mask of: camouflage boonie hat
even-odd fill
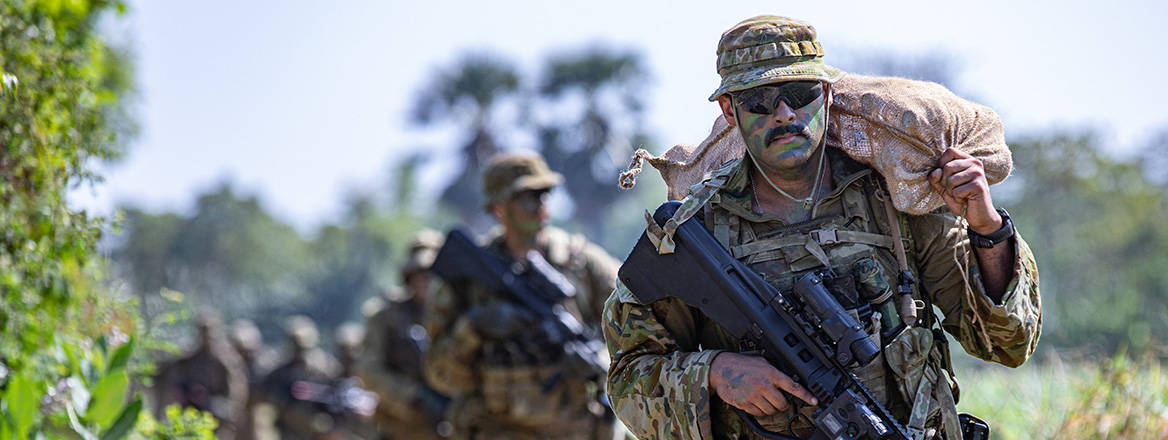
[[[441,233],[431,229],[425,228],[415,234],[408,251],[407,261],[401,266],[400,271],[403,278],[420,271],[429,270],[433,263],[438,251],[442,246],[444,239]]]
[[[823,50],[816,38],[816,32],[813,26],[806,22],[779,16],[758,16],[740,22],[722,35],[718,47],[717,70],[722,79],[720,87],[708,98],[713,101],[723,94],[778,82],[797,80],[815,80],[834,83],[844,75],[843,71],[823,63]]]
[[[509,199],[521,191],[530,190],[549,189],[562,183],[563,179],[561,175],[550,170],[542,157],[536,154],[505,153],[495,156],[489,163],[484,174],[484,187],[488,204],[500,202]]]

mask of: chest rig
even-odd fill
[[[915,439],[934,438],[960,439],[962,434],[955,404],[959,391],[951,366],[947,342],[918,279],[911,235],[904,215],[896,212],[880,179],[871,169],[861,168],[838,180],[836,189],[816,205],[811,221],[785,225],[747,220],[724,205],[744,201],[731,199],[741,196],[721,191],[732,177],[723,171],[693,188],[691,197],[678,213],[699,219],[726,249],[781,291],[791,292],[796,278],[813,271],[823,274],[830,292],[864,325],[872,340],[882,348],[881,355],[867,365],[856,366],[853,372],[902,421]],[[668,223],[661,240],[668,246]],[[687,219],[674,217],[679,225]]]

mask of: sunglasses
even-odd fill
[[[545,204],[549,193],[549,189],[539,189],[537,190],[523,190],[514,195],[512,199],[516,204],[517,206],[526,211],[531,212],[537,211],[541,206]]]
[[[778,106],[780,101],[785,102],[792,109],[801,108],[811,103],[823,95],[823,88],[821,83],[817,81],[793,81],[775,85],[765,85],[737,92],[731,93],[733,100],[738,109],[755,114],[771,114]]]

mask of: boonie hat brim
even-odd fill
[[[806,80],[815,80],[833,83],[842,78],[846,72],[823,63],[821,59],[816,57],[806,57],[806,60],[780,65],[770,64],[744,70],[730,74],[724,77],[719,88],[709,97],[709,101],[716,101],[718,96],[726,93],[749,89],[763,85],[789,81]]]
[[[509,199],[520,192],[528,190],[537,190],[550,189],[563,183],[563,176],[555,171],[542,174],[534,175],[529,175],[517,178],[507,189],[500,194],[500,198],[496,200],[491,200],[492,203]]]

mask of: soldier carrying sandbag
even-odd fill
[[[697,147],[678,147],[657,158],[640,151],[634,163],[647,158],[668,180],[671,198],[685,197],[668,222],[649,218],[645,236],[662,259],[685,249],[675,236],[685,222],[696,222],[717,245],[779,293],[791,295],[811,273],[816,286],[822,284],[875,348],[865,361],[846,364],[846,374],[893,424],[870,423],[878,438],[986,438],[988,427],[975,417],[956,413],[957,388],[944,332],[951,334],[970,355],[1009,366],[1018,366],[1034,352],[1042,323],[1035,258],[1003,209],[995,209],[988,186],[1009,174],[1010,157],[997,116],[988,108],[964,101],[934,83],[849,75],[822,62],[823,50],[810,23],[782,17],[759,16],[740,22],[721,36],[716,67],[723,81],[709,99],[718,103],[722,114],[710,139]],[[854,416],[841,407],[835,417],[822,411],[829,405],[814,396],[831,396],[833,390],[803,386],[809,379],[763,358],[774,354],[743,345],[698,304],[688,304],[673,296],[652,300],[626,284],[646,285],[622,270],[619,284],[606,304],[604,333],[612,359],[607,382],[615,412],[638,438],[855,438],[861,432],[833,421]],[[667,267],[650,276],[685,278],[701,274],[678,273]],[[773,299],[764,307],[791,310],[791,301]],[[785,342],[793,346],[810,341],[793,337]],[[637,167],[621,177],[627,186]],[[820,356],[801,352],[795,361]]]

